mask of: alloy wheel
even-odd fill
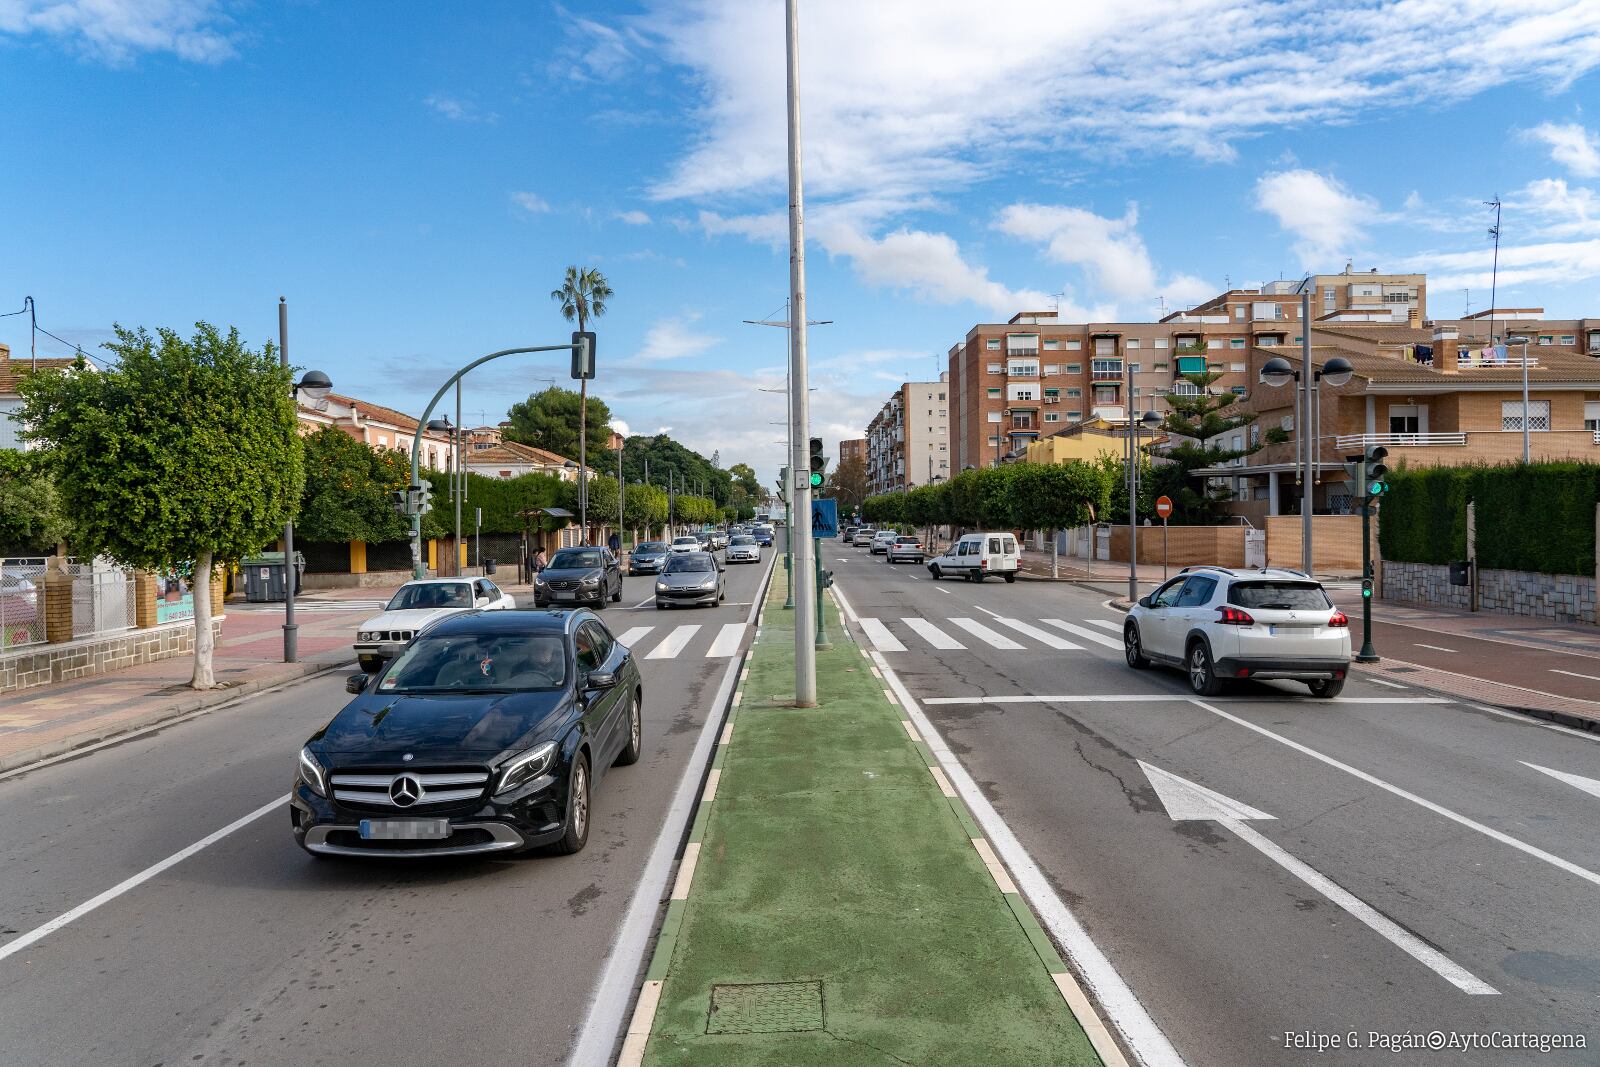
[[[1197,692],[1202,692],[1208,687],[1209,666],[1203,645],[1197,643],[1191,651],[1189,672],[1192,688]]]
[[[571,819],[577,838],[581,840],[586,837],[589,796],[588,798],[587,771],[585,765],[581,762],[575,765],[573,772],[571,807]]]

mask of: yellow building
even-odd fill
[[[1023,463],[1062,464],[1074,461],[1093,462],[1102,454],[1108,454],[1121,458],[1126,446],[1126,431],[1119,424],[1100,417],[1093,417],[1028,445]]]

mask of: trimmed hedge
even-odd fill
[[[1466,558],[1466,503],[1476,501],[1477,557],[1481,568],[1575,575],[1595,573],[1595,507],[1600,498],[1600,464],[1543,463],[1528,465],[1442,467],[1396,472],[1390,479],[1391,489],[1381,500],[1380,547],[1385,560],[1439,565]]]

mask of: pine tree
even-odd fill
[[[1216,523],[1222,515],[1222,506],[1232,498],[1227,487],[1211,487],[1209,480],[1193,477],[1191,471],[1220,465],[1255,452],[1263,446],[1258,443],[1239,449],[1220,448],[1219,437],[1255,421],[1257,413],[1230,410],[1243,398],[1230,392],[1214,395],[1209,387],[1222,376],[1218,373],[1184,374],[1183,379],[1198,387],[1198,394],[1169,393],[1165,398],[1169,408],[1160,429],[1180,440],[1161,455],[1170,462],[1156,468],[1162,492],[1174,501],[1174,518],[1179,524],[1200,525]]]

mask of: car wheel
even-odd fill
[[[364,656],[358,657],[358,665],[362,671],[368,674],[375,674],[381,669],[383,661],[379,658]]]
[[[1124,627],[1124,640],[1125,658],[1129,667],[1135,669],[1147,669],[1150,665],[1150,661],[1143,653],[1139,632],[1136,624],[1130,620]]]
[[[629,733],[629,739],[627,744],[615,760],[615,765],[624,766],[635,764],[640,758],[642,751],[642,692],[636,690],[631,701]]]
[[[1308,687],[1312,695],[1319,698],[1330,699],[1337,696],[1341,693],[1345,683],[1345,678],[1336,678],[1338,679],[1320,680],[1308,682]]]
[[[938,580],[942,578],[942,572],[940,567],[936,564],[932,564],[928,566],[933,579]]]
[[[611,596],[612,601],[620,603],[622,599],[623,585],[619,577],[619,580],[616,591]]]
[[[607,605],[607,596],[603,593],[595,602],[594,606],[596,611],[604,611]]]
[[[655,603],[655,608],[658,610],[664,610],[666,606],[662,601],[658,600]]]
[[[582,850],[587,841],[590,813],[590,789],[588,759],[581,751],[576,757],[569,775],[569,793],[567,805],[567,825],[562,837],[552,846],[558,854],[574,854]]]
[[[1215,696],[1222,692],[1224,682],[1216,676],[1205,641],[1196,640],[1191,645],[1188,657],[1188,674],[1192,690],[1198,695],[1207,696]]]
[[[1009,584],[1013,584],[1016,580],[1016,572],[1007,572],[1005,575],[1005,581]]]

